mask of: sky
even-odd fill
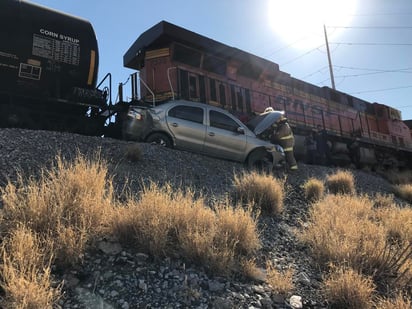
[[[281,70],[294,77],[319,86],[332,86],[324,29],[329,43],[330,61],[336,89],[372,103],[376,102],[388,105],[401,111],[403,120],[412,119],[412,0],[230,0],[152,0],[148,1],[136,0],[30,0],[33,2],[89,20],[92,24],[98,38],[100,58],[99,71],[99,78],[103,78],[109,71],[112,75],[114,92],[113,97],[117,95],[117,85],[127,80],[134,71],[123,67],[123,56],[139,35],[162,20],[167,21],[227,45],[237,48],[279,64]],[[130,96],[129,87],[125,86],[125,97]]]

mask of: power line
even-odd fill
[[[344,66],[334,65],[334,67],[342,69],[358,70],[369,71],[374,71],[385,72],[389,71],[386,69],[373,69],[369,68],[353,67]],[[389,70],[391,72],[394,71],[398,71],[402,72],[403,71],[407,71],[412,70],[412,67],[406,67],[408,68],[403,68],[395,70]]]
[[[361,43],[343,42],[330,42],[330,44],[347,45],[357,45],[374,46],[412,46],[412,43]]]
[[[280,65],[283,66],[284,66],[293,62],[311,53],[315,51],[321,47],[325,45],[326,44],[323,44],[299,56],[294,58],[289,61],[282,64]]]
[[[412,29],[412,26],[327,26],[327,28],[340,29],[376,29],[383,30],[381,29],[387,30],[408,29]]]
[[[375,92],[379,92],[393,90],[397,90],[401,89],[412,88],[412,85],[407,85],[409,86],[404,86],[389,88],[380,89],[370,90],[356,92],[352,92],[352,94],[359,94]]]

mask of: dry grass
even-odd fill
[[[384,207],[374,209],[375,220],[377,220],[384,226],[386,233],[388,239],[395,243],[403,243],[412,242],[412,208],[399,208],[394,204]]]
[[[410,170],[399,171],[395,170],[390,170],[383,173],[383,175],[390,183],[395,184],[408,184],[412,183],[412,171]]]
[[[294,285],[292,280],[294,272],[293,269],[290,268],[282,272],[278,270],[274,264],[269,260],[266,264],[267,277],[266,282],[272,287],[273,291],[279,294],[285,295],[289,293],[294,289]]]
[[[365,309],[372,308],[373,305],[372,296],[374,292],[374,285],[372,280],[349,268],[337,267],[339,268],[332,268],[332,271],[324,281],[322,289],[332,309],[333,308],[337,308],[344,309],[348,308]]]
[[[412,183],[408,184],[404,184],[394,185],[393,188],[395,194],[406,201],[410,203],[412,203]]]
[[[113,196],[113,192],[111,184],[107,177],[107,167],[97,159],[94,163],[79,156],[72,163],[64,162],[59,156],[55,167],[49,171],[43,171],[42,175],[39,180],[31,179],[25,182],[21,177],[17,186],[10,182],[2,191],[2,197],[4,205],[3,216],[1,221],[2,231],[7,232],[19,225],[26,227],[42,237],[46,236],[54,240],[56,263],[62,266],[76,264],[85,249],[87,243],[102,231],[103,224],[111,207]]]
[[[112,221],[112,231],[125,244],[133,243],[141,249],[145,250],[156,257],[161,257],[172,254],[179,254],[190,260],[201,264],[213,271],[224,273],[231,272],[243,256],[248,256],[255,252],[260,246],[259,236],[257,230],[257,224],[250,209],[244,209],[240,207],[235,209],[227,205],[216,205],[215,210],[205,206],[203,198],[195,198],[191,190],[184,192],[180,190],[175,191],[169,186],[160,188],[155,184],[150,184],[144,191],[138,201],[130,200],[126,207],[120,207],[116,211]]]
[[[266,174],[261,174],[255,171],[250,172],[246,172],[240,175],[235,175],[234,180],[234,191],[235,199],[244,202],[252,204],[257,209],[261,211],[263,214],[276,215],[280,214],[283,210],[284,188],[285,180],[278,179]]]
[[[381,208],[390,207],[395,204],[394,197],[392,194],[389,194],[391,195],[378,193],[374,195],[373,199],[374,207],[377,208]]]
[[[382,290],[387,286],[395,290],[406,288],[412,277],[411,272],[408,268],[411,264],[412,250],[410,243],[411,215],[410,211],[394,207],[390,210],[375,209],[371,200],[367,196],[359,197],[348,195],[329,195],[325,199],[314,204],[309,213],[308,227],[299,235],[300,239],[309,244],[316,259],[322,266],[331,263],[338,265],[346,265],[361,273],[372,277]],[[392,241],[395,234],[397,241]]]
[[[143,155],[141,149],[137,143],[132,143],[134,144],[129,144],[125,149],[125,155],[126,159],[132,162],[136,162],[142,160]]]
[[[28,229],[24,227],[18,227],[7,236],[3,241],[0,251],[2,258],[2,264],[0,268],[1,274],[1,280],[0,284],[5,294],[1,301],[2,308],[17,308],[21,309],[40,308],[53,308],[61,296],[61,286],[53,287],[51,276],[52,248],[53,244],[50,240],[43,240]]]
[[[240,261],[240,265],[241,273],[247,278],[251,280],[256,280],[263,281],[266,279],[266,275],[264,271],[256,265],[256,261],[254,257],[250,259],[244,259]]]
[[[326,186],[330,193],[335,194],[354,194],[355,192],[355,184],[354,177],[352,173],[352,172],[344,170],[340,170],[336,172],[327,176],[326,179]]]
[[[304,183],[303,188],[305,197],[308,201],[313,202],[320,200],[323,196],[325,191],[325,187],[324,182],[320,180],[315,178],[310,178]]]
[[[378,309],[408,309],[412,308],[412,304],[411,300],[407,295],[397,294],[394,298],[388,299],[382,299],[378,300],[376,305],[375,308]]]

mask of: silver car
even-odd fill
[[[268,141],[258,138],[257,134],[261,133],[282,116],[282,112],[272,112],[263,114],[252,120],[250,124],[246,125],[224,109],[201,103],[180,100],[176,100],[153,107],[131,106],[128,111],[122,132],[125,139],[159,144],[168,147],[190,151],[216,157],[245,163],[250,167],[257,167],[269,169],[284,163],[284,155],[282,147],[273,144]]]

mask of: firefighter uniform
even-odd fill
[[[285,154],[285,158],[290,170],[297,170],[298,166],[294,156],[294,152],[293,150],[295,142],[294,137],[292,130],[285,117],[281,117],[277,124],[272,136],[271,141],[273,143],[278,144],[283,147]]]

